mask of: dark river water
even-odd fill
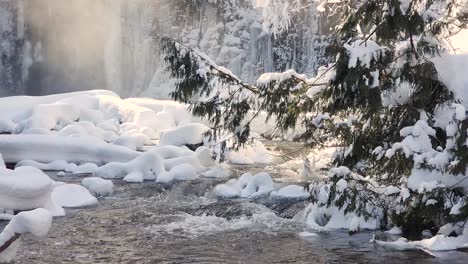
[[[66,217],[54,219],[53,227],[46,239],[38,239],[25,235],[16,263],[26,264],[37,263],[57,264],[68,263],[467,263],[468,253],[458,251],[442,253],[435,257],[419,251],[396,251],[376,246],[370,242],[372,232],[362,232],[351,236],[346,232],[315,233],[290,218],[306,204],[258,204],[245,200],[218,200],[211,197],[210,191],[215,184],[220,183],[213,180],[201,180],[194,182],[184,182],[171,186],[164,186],[153,183],[131,185],[117,182],[114,195],[101,201],[97,207],[69,211]]]

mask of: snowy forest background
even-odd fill
[[[124,97],[133,96],[148,96],[166,99],[171,85],[167,83],[167,75],[161,66],[159,43],[161,37],[167,36],[198,48],[214,59],[217,64],[225,66],[246,81],[255,81],[261,73],[291,69],[314,76],[319,66],[324,64],[323,54],[329,27],[327,21],[319,15],[316,4],[310,1],[290,16],[293,26],[275,36],[273,31],[268,33],[264,30],[269,21],[263,15],[262,9],[255,9],[251,0],[220,1],[166,0],[79,0],[71,1],[49,0],[45,1],[1,0],[0,5],[1,62],[0,67],[0,95],[26,94],[35,95],[103,88],[112,90]],[[283,16],[291,15],[284,10]]]

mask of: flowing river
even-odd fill
[[[219,200],[210,196],[210,190],[221,181],[204,179],[193,182],[181,182],[171,186],[165,186],[154,183],[148,183],[132,185],[117,181],[114,195],[101,201],[98,207],[69,210],[67,216],[55,219],[49,235],[44,239],[38,239],[25,235],[16,263],[26,264],[99,263],[380,263],[465,263],[468,254],[462,251],[439,253],[435,257],[420,251],[396,251],[377,246],[370,242],[372,232],[361,232],[351,236],[343,231],[317,233],[292,220],[293,216],[305,206],[305,202],[299,203],[274,203],[265,201],[261,204],[242,199],[226,200]],[[69,181],[80,182],[81,178],[70,178]]]

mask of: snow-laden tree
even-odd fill
[[[467,190],[468,134],[468,121],[465,108],[439,78],[432,59],[444,51],[442,38],[458,27],[465,25],[463,13],[459,12],[457,1],[427,0],[353,0],[349,1],[323,1],[320,8],[324,13],[339,17],[333,40],[326,50],[333,63],[321,69],[317,77],[310,79],[292,70],[262,75],[254,85],[246,84],[226,69],[217,65],[205,55],[169,39],[163,39],[162,44],[171,75],[179,80],[172,96],[176,100],[191,104],[194,114],[207,117],[213,126],[212,135],[214,139],[223,141],[228,130],[235,142],[234,147],[248,142],[250,121],[261,111],[267,112],[282,132],[300,125],[306,129],[297,139],[317,149],[331,142],[342,147],[332,162],[327,184],[311,191],[316,194],[318,206],[335,206],[348,213],[355,213],[359,216],[379,219],[382,227],[399,226],[408,237],[418,237],[425,228],[436,232],[440,226],[450,223],[464,224],[468,216]],[[275,5],[277,1],[266,1]]]

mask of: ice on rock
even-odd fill
[[[204,133],[211,129],[205,125],[198,123],[192,123],[190,124],[183,125],[174,129],[165,131],[161,133],[161,137],[160,142],[161,145],[171,145],[178,146],[189,145],[193,145],[203,143],[204,137]]]
[[[5,208],[15,210],[29,210],[39,208],[44,208],[50,211],[54,215],[64,215],[63,209],[51,200],[51,194],[54,187],[53,182],[48,176],[38,169],[31,167],[19,167],[14,170],[0,169],[0,208]]]
[[[93,195],[98,196],[104,196],[111,195],[113,192],[114,185],[112,181],[111,180],[107,180],[97,177],[89,177],[82,180],[82,185],[88,189]]]
[[[60,206],[68,208],[76,208],[89,206],[96,205],[98,201],[86,188],[80,185],[74,184],[63,184],[58,186],[53,190],[52,195],[52,200]]]
[[[12,239],[17,235],[31,234],[38,237],[43,237],[47,235],[51,226],[52,222],[52,216],[49,211],[41,208],[30,211],[21,212],[13,218],[5,228],[0,235],[0,246],[4,245],[8,241]],[[19,240],[15,240],[5,251],[0,254],[0,263],[9,263],[14,260],[18,249]]]

